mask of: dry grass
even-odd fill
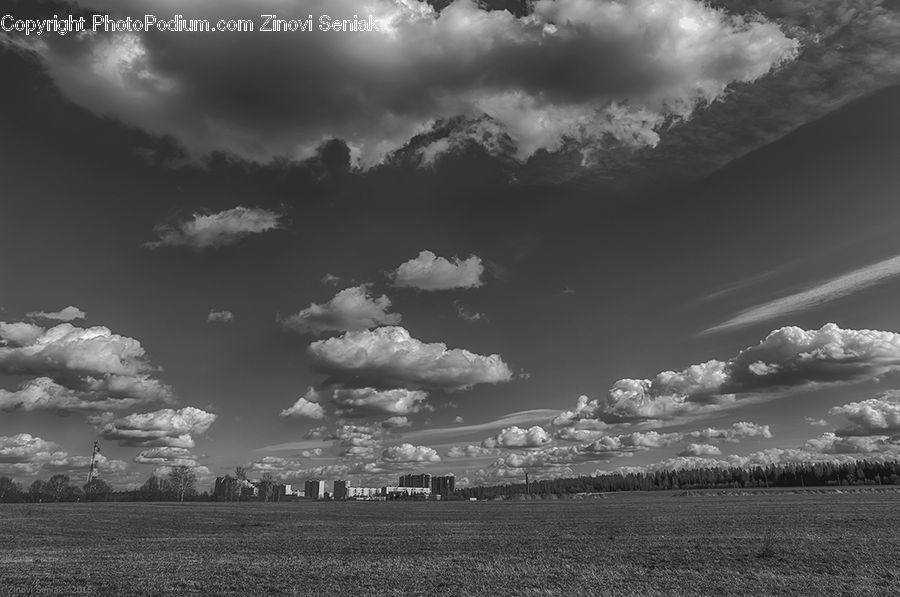
[[[614,495],[608,499],[577,502],[417,503],[153,504],[0,505],[0,594],[94,595],[242,594],[247,595],[366,594],[391,595],[892,595],[900,583],[900,494],[705,496],[677,497],[670,493]]]

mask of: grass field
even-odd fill
[[[0,505],[0,595],[95,595],[232,594],[251,595],[693,595],[895,595],[900,593],[900,493],[719,496],[685,495],[665,492],[614,494],[605,499],[548,502],[406,503],[80,504]]]

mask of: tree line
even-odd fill
[[[582,493],[670,490],[675,489],[720,489],[873,485],[900,485],[900,461],[879,462],[860,460],[846,463],[824,462],[774,465],[751,467],[717,467],[630,473],[624,474],[617,473],[573,478],[560,478],[535,481],[526,487],[525,483],[505,485],[468,487],[455,491],[463,498],[489,499],[526,495],[562,495]]]
[[[76,485],[66,474],[55,474],[47,480],[37,479],[25,488],[9,477],[0,475],[0,503],[28,502],[33,503],[57,502],[140,501],[182,501],[194,499],[203,499],[204,495],[198,495],[196,488],[196,476],[192,468],[187,466],[171,467],[169,474],[163,477],[152,475],[139,489],[127,491],[114,491],[110,485],[100,478],[95,478],[82,485]]]

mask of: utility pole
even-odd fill
[[[529,475],[527,472],[525,475],[526,494],[530,496],[530,484]]]
[[[87,478],[87,483],[89,483],[95,478],[96,474],[96,458],[100,451],[100,446],[98,441],[94,441],[89,472]]]

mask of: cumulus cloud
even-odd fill
[[[90,457],[69,454],[59,449],[58,444],[27,433],[22,433],[11,436],[0,436],[0,474],[35,476],[45,470],[55,473],[83,472],[90,465]],[[111,460],[100,454],[94,463],[100,473],[113,474],[122,472],[127,468],[127,464],[120,460]]]
[[[721,450],[716,446],[709,444],[690,443],[683,451],[677,455],[681,457],[699,457],[716,456],[721,455]]]
[[[47,312],[43,311],[35,312],[30,312],[25,315],[30,318],[47,320],[68,322],[78,319],[84,319],[88,316],[84,311],[73,306],[69,306],[55,312]]]
[[[455,257],[451,260],[437,256],[431,251],[423,250],[417,257],[402,264],[393,272],[388,275],[395,286],[416,288],[421,290],[432,291],[454,289],[475,288],[483,285],[481,277],[484,271],[484,267],[480,258],[474,255],[465,260],[461,260]]]
[[[806,330],[796,327],[786,327],[775,330],[756,345],[746,348],[727,361],[713,360],[678,371],[664,371],[652,379],[623,379],[615,382],[604,400],[579,398],[576,409],[562,413],[553,423],[559,426],[572,426],[592,421],[603,423],[653,422],[714,412],[747,398],[766,399],[795,388],[804,388],[822,384],[851,383],[878,377],[888,372],[900,369],[900,334],[886,331],[842,329],[834,324],[827,324],[817,330]]]
[[[207,317],[207,322],[212,323],[231,323],[234,319],[234,315],[231,311],[225,310],[216,311],[211,309]]]
[[[505,11],[486,11],[470,0],[456,0],[439,13],[424,1],[373,0],[362,7],[357,0],[306,0],[302,14],[347,16],[371,12],[380,31],[361,34],[224,34],[214,43],[199,44],[168,34],[105,34],[82,39],[15,40],[38,53],[56,84],[69,99],[93,111],[159,135],[173,136],[196,155],[220,148],[253,160],[268,160],[274,156],[307,157],[324,138],[343,138],[366,165],[375,163],[438,121],[461,115],[460,127],[420,149],[422,161],[467,142],[523,160],[541,149],[555,151],[568,143],[585,150],[655,146],[662,130],[672,122],[688,119],[697,108],[725,97],[730,84],[753,82],[797,55],[797,44],[777,25],[756,14],[728,14],[696,0],[637,0],[624,4],[608,1],[538,0],[528,16],[517,17]],[[211,19],[247,18],[262,13],[295,15],[295,2],[274,0],[254,8],[236,0],[206,0],[193,4],[191,17]],[[89,8],[119,17],[143,13],[145,7],[136,0],[91,0]]]
[[[216,419],[216,415],[191,406],[180,409],[164,409],[152,412],[132,414],[106,423],[101,430],[101,437],[110,440],[117,440],[122,446],[185,448],[193,448],[195,444],[193,436],[205,433]]]
[[[341,456],[349,458],[374,458],[376,449],[380,447],[382,442],[382,429],[376,425],[358,425],[346,424],[338,427],[330,438],[336,440],[342,449]]]
[[[148,384],[148,388],[140,389],[131,387],[123,388],[118,397],[112,396],[116,389],[115,378],[110,377],[101,382],[97,382],[93,390],[85,391],[76,391],[61,385],[46,377],[38,377],[24,382],[14,391],[0,390],[0,410],[10,411],[14,410],[31,411],[37,410],[72,411],[101,411],[126,409],[146,402],[163,401],[169,394],[168,388],[160,385],[154,380],[143,380]],[[127,378],[129,386],[136,378]]]
[[[280,416],[287,418],[304,418],[318,420],[323,419],[325,415],[325,411],[322,405],[318,403],[319,398],[318,394],[314,388],[310,388],[305,395],[301,397],[290,407],[281,411]]]
[[[309,352],[317,368],[339,379],[358,385],[371,385],[387,387],[430,387],[450,389],[464,389],[480,383],[497,383],[509,381],[513,373],[499,355],[482,356],[463,349],[448,349],[444,343],[424,343],[414,338],[402,327],[389,326],[368,331],[348,332],[340,337],[317,341],[310,345]]]
[[[482,442],[482,446],[486,448],[537,448],[542,447],[552,442],[551,436],[540,426],[533,426],[528,429],[524,429],[517,426],[512,426],[504,429],[495,436],[488,438]]]
[[[145,350],[137,339],[115,334],[105,327],[78,328],[67,322],[48,329],[25,323],[0,323],[0,373],[37,376],[21,384],[16,392],[2,391],[0,398],[4,408],[78,410],[82,409],[125,408],[141,403],[161,402],[165,403],[174,401],[172,388],[151,376],[157,371],[150,363]]]
[[[316,335],[336,331],[340,332],[365,330],[382,325],[395,325],[400,323],[402,315],[387,313],[392,301],[385,295],[377,298],[371,298],[367,284],[341,290],[334,297],[324,304],[313,304],[297,313],[280,320],[286,328],[302,333]]]
[[[344,417],[353,417],[387,415],[405,415],[418,412],[423,408],[423,404],[428,395],[424,391],[416,390],[398,389],[384,390],[380,391],[373,388],[334,388],[331,394],[332,399],[337,407],[337,415]],[[391,417],[394,422],[400,421],[397,417]]]
[[[208,214],[198,213],[193,214],[192,218],[172,225],[164,224],[158,226],[154,229],[158,236],[158,240],[147,242],[144,246],[151,249],[167,246],[184,246],[197,250],[221,247],[234,244],[248,236],[280,228],[279,214],[263,209],[239,206],[222,212]]]
[[[698,438],[708,440],[723,440],[729,442],[736,442],[743,438],[758,437],[768,439],[772,437],[769,425],[760,425],[749,422],[737,422],[728,428],[708,428],[688,433],[687,437]]]
[[[459,446],[452,447],[446,454],[447,457],[452,459],[467,458],[476,458],[495,457],[501,453],[497,448],[489,448],[478,445],[469,444],[463,447]]]
[[[425,446],[418,446],[408,443],[404,443],[400,445],[389,447],[382,452],[381,459],[386,462],[395,464],[404,463],[436,463],[441,461],[439,454],[432,448]]]
[[[834,415],[843,415],[851,424],[840,429],[839,434],[846,436],[883,435],[900,434],[900,391],[894,390],[883,393],[880,397],[847,404],[830,409],[829,414]]]

